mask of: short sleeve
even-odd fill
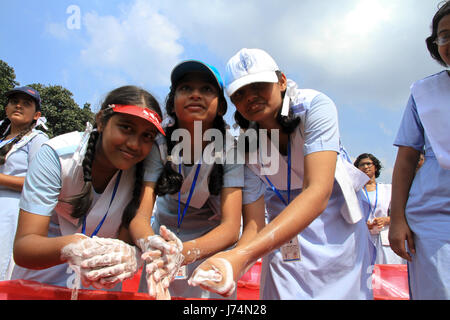
[[[53,210],[58,202],[58,199],[62,185],[61,176],[61,167],[58,155],[56,153],[50,146],[44,144],[36,154],[29,167],[25,180],[19,204],[21,209],[31,213],[47,216],[51,216]]]
[[[304,154],[307,155],[315,152],[324,151],[335,151],[339,153],[340,149],[340,140],[338,124],[338,119],[336,107],[332,100],[324,94],[318,94],[312,101],[309,109],[308,109],[304,118],[304,136],[305,140],[304,149]]]
[[[47,135],[43,133],[39,133],[37,136],[32,139],[30,143],[30,147],[28,153],[28,163],[30,164],[32,160],[36,154],[40,149],[43,143],[47,141],[49,139]]]
[[[244,168],[244,176],[243,201],[243,205],[252,203],[260,198],[265,193],[266,187],[263,181],[246,165]]]
[[[244,165],[240,164],[224,164],[223,187],[240,187],[240,188],[244,187]]]
[[[419,151],[423,149],[425,142],[424,133],[424,129],[420,120],[414,98],[410,96],[405,110],[401,122],[394,144],[396,146],[404,146],[411,147]]]
[[[162,172],[164,167],[162,162],[161,159],[159,148],[157,143],[155,142],[153,145],[151,150],[149,154],[144,161],[144,166],[145,170],[144,177],[144,181],[149,182],[157,182],[158,179]]]

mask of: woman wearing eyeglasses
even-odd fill
[[[450,299],[450,146],[448,126],[450,121],[450,74],[448,70],[450,63],[450,1],[446,1],[435,14],[432,23],[432,35],[425,40],[431,56],[447,70],[418,81],[411,86],[411,94],[394,145],[399,146],[393,174],[392,186],[391,223],[389,237],[391,248],[400,256],[408,260],[408,268],[410,292],[411,299]],[[421,149],[425,148],[425,161],[422,167],[415,173]]]
[[[380,161],[373,155],[369,153],[363,153],[357,157],[354,163],[356,167],[367,175],[370,179],[363,188],[361,203],[361,207],[365,215],[365,217],[372,241],[376,248],[376,257],[375,264],[403,264],[407,262],[395,254],[389,246],[388,235],[390,222],[390,218],[389,214],[391,202],[391,184],[377,183],[376,179],[380,176],[382,166]]]

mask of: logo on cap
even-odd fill
[[[35,93],[36,92],[30,89],[27,89],[28,92],[34,95]]]
[[[240,61],[238,65],[238,68],[247,72],[248,72],[251,67],[252,69],[253,63],[252,57],[248,54],[244,52],[243,51],[240,55]]]

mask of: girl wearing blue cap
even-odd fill
[[[449,103],[450,99],[450,73],[448,69],[450,65],[450,1],[446,1],[437,11],[432,22],[432,33],[426,40],[428,49],[432,57],[447,69],[441,72],[416,82],[411,87],[411,93],[394,145],[399,147],[393,173],[392,186],[391,222],[389,237],[391,248],[401,257],[407,260],[410,292],[410,299],[450,299],[450,143],[448,131],[448,125],[450,121]],[[420,154],[425,148],[425,160],[421,168],[415,173]]]
[[[19,201],[21,192],[29,164],[40,147],[48,138],[46,134],[39,130],[35,129],[39,121],[43,120],[41,117],[41,109],[39,92],[34,89],[29,87],[18,87],[7,92],[8,103],[5,108],[6,118],[0,126],[0,202],[2,206],[0,217],[0,230],[2,230],[0,237],[0,280],[8,280],[14,263],[12,257],[14,237],[16,230],[19,211]]]
[[[68,264],[80,275],[84,286],[92,285],[96,288],[111,288],[120,281],[131,276],[139,269],[140,251],[117,238],[127,240],[127,228],[139,203],[143,172],[143,161],[150,151],[157,132],[164,133],[160,124],[161,113],[158,103],[150,93],[138,87],[126,86],[113,90],[108,94],[96,116],[96,124],[94,128],[89,124],[85,132],[72,132],[53,138],[44,144],[29,167],[20,202],[19,222],[14,247],[14,258],[17,264],[13,271],[13,279],[33,280],[49,284],[72,287],[76,278]]]
[[[189,60],[181,63],[174,68],[171,75],[171,89],[166,101],[166,110],[168,117],[165,121],[166,137],[158,137],[146,167],[143,197],[140,208],[130,226],[131,233],[136,243],[141,243],[141,248],[144,252],[154,233],[158,234],[161,226],[165,226],[179,237],[178,250],[175,258],[165,253],[165,263],[172,263],[174,268],[158,265],[163,260],[155,261],[149,258],[146,270],[147,275],[142,277],[140,289],[159,299],[167,299],[171,296],[180,297],[219,298],[220,296],[199,288],[189,286],[187,279],[199,263],[205,258],[234,244],[239,236],[242,205],[242,188],[244,184],[244,172],[242,164],[227,163],[227,155],[234,147],[234,139],[223,147],[222,143],[216,144],[217,140],[227,136],[226,124],[223,118],[227,108],[227,103],[224,96],[222,81],[219,74],[215,68],[199,61]],[[154,215],[153,231],[150,224],[155,198],[157,206]],[[165,274],[169,270],[176,270],[181,265],[177,275]],[[215,132],[217,136],[207,138],[208,132]],[[170,284],[170,293],[165,290],[174,276],[175,280]],[[181,135],[184,148],[180,149]],[[159,269],[155,271],[156,264]]]
[[[340,142],[336,106],[327,96],[314,90],[298,88],[293,80],[287,80],[274,61],[265,51],[258,49],[242,49],[229,60],[226,69],[227,92],[237,109],[235,118],[242,129],[267,129],[270,141],[250,140],[250,144],[258,145],[257,151],[249,151],[249,159],[255,158],[254,162],[248,161],[246,165],[258,178],[258,183],[265,186],[263,190],[269,223],[250,239],[237,244],[236,248],[210,258],[199,268],[199,272],[218,270],[222,281],[204,281],[201,285],[226,295],[231,287],[224,284],[231,279],[235,281],[259,258],[263,257],[260,299],[372,299],[370,265],[374,256],[368,232],[356,194],[368,180],[367,176],[353,166],[346,157]],[[262,144],[267,144],[268,153],[277,154],[278,169],[271,173],[261,155]],[[259,214],[265,216],[262,209]]]

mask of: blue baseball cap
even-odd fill
[[[202,72],[209,73],[216,80],[218,85],[221,90],[223,90],[223,82],[219,72],[216,68],[210,65],[197,60],[187,60],[180,63],[172,69],[171,77],[171,81],[172,85],[178,82],[186,73],[193,72]]]
[[[36,110],[40,110],[41,108],[41,100],[39,92],[33,88],[32,88],[28,86],[23,86],[21,87],[17,87],[5,93],[5,96],[9,98],[12,95],[16,93],[24,93],[28,95],[34,99],[36,103]]]

